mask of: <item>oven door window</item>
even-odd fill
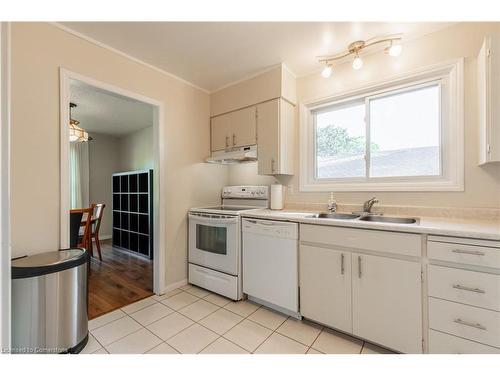
[[[208,225],[196,224],[196,245],[197,249],[208,252],[223,255],[227,255],[227,228],[223,227],[207,226]]]

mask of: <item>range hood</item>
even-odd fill
[[[249,162],[253,162],[257,161],[257,148],[256,144],[251,146],[245,146],[237,148],[231,148],[233,149],[212,152],[211,157],[207,158],[206,162],[212,163],[225,164],[233,164]]]

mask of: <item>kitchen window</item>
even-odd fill
[[[301,151],[306,158],[301,159],[301,191],[361,191],[365,190],[392,191],[452,191],[463,190],[463,114],[460,72],[461,62],[436,70],[432,70],[393,81],[372,86],[368,89],[344,94],[316,103],[307,103],[301,106]]]

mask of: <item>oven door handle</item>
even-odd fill
[[[227,218],[217,217],[217,215],[206,214],[211,216],[210,217],[197,215],[193,214],[189,214],[188,216],[190,220],[191,220],[202,223],[209,224],[234,224],[238,223],[238,217],[231,217]]]

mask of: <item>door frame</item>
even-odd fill
[[[100,89],[137,100],[154,106],[153,131],[153,145],[154,163],[153,180],[154,184],[153,201],[154,205],[153,230],[154,235],[153,280],[153,292],[158,295],[165,293],[165,271],[166,267],[165,240],[166,217],[165,212],[165,195],[160,193],[166,188],[166,163],[164,142],[160,141],[165,137],[164,124],[164,106],[161,101],[118,87],[60,67],[60,187],[60,248],[69,248],[69,225],[70,195],[69,128],[67,124],[69,124],[70,80],[77,80]]]
[[[0,353],[10,349],[11,333],[11,253],[10,230],[10,160],[11,98],[11,24],[8,22],[0,22],[0,126],[0,233],[0,348]]]

